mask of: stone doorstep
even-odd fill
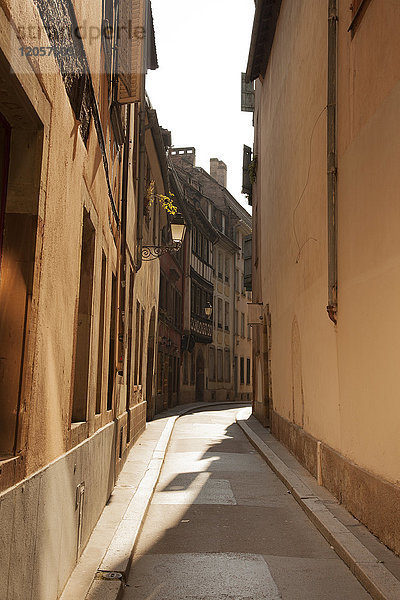
[[[237,423],[249,440],[269,466],[285,485],[312,522],[368,592],[374,600],[400,600],[400,581],[352,534],[350,530],[331,513],[323,500],[310,490],[299,474],[293,472],[250,427],[246,422],[243,415],[237,415]]]
[[[211,408],[222,406],[239,408],[243,402],[213,402],[211,403],[197,403],[175,408],[174,415],[168,416],[172,411],[168,411],[165,417],[167,421],[161,433],[141,481],[133,494],[125,513],[103,557],[102,561],[93,577],[90,587],[84,600],[120,600],[129,574],[134,549],[158,481],[175,424],[178,418],[195,410]]]

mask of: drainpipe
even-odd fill
[[[337,320],[337,289],[338,283],[337,270],[337,151],[336,128],[337,98],[337,0],[328,0],[328,58],[327,123],[327,188],[328,196],[327,201],[328,223],[328,303],[327,310],[329,317],[336,326]]]
[[[124,354],[125,319],[126,309],[126,237],[127,215],[127,198],[128,182],[129,166],[130,144],[130,123],[131,107],[127,104],[127,113],[126,134],[124,146],[122,183],[121,204],[121,234],[119,280],[120,285],[119,296],[118,338],[118,374],[123,376]]]
[[[236,296],[235,282],[236,274],[236,269],[237,253],[235,250],[233,260],[233,281],[231,280],[233,284],[233,301],[232,322],[232,350],[231,361],[233,366],[231,380],[233,383],[232,389],[233,393],[233,400],[238,396],[237,391],[235,388],[235,354],[236,350],[235,329],[235,319],[236,301],[237,303]],[[237,365],[236,368],[237,371]]]
[[[141,95],[139,111],[139,162],[138,169],[139,173],[138,190],[137,232],[137,258],[136,271],[139,271],[142,265],[143,228],[144,194],[145,196],[145,178],[146,156],[145,139],[146,125],[145,121],[146,117],[145,79],[146,76],[142,75]]]

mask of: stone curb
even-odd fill
[[[132,498],[122,519],[105,553],[87,594],[84,600],[121,600],[129,572],[133,555],[140,532],[160,476],[165,457],[175,424],[180,417],[200,409],[222,406],[240,407],[244,402],[219,402],[217,403],[199,403],[184,407],[175,415],[169,417],[154,450],[144,475]]]
[[[244,419],[238,413],[236,422],[254,447],[265,460],[268,465],[285,485],[312,522],[349,568],[374,600],[400,600],[400,582],[384,565],[379,563],[377,559],[329,510],[324,503],[301,479],[298,475],[291,470],[249,426]]]

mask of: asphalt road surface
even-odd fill
[[[124,597],[128,600],[279,600],[367,600],[371,598],[312,524],[281,482],[253,448],[235,422],[236,408],[193,413],[180,418],[176,424],[163,468],[138,544]]]

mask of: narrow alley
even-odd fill
[[[32,0],[0,0],[0,600],[400,600],[400,446],[399,442],[400,282],[400,0]]]
[[[126,600],[209,600],[213,599],[292,600],[363,600],[370,597],[306,516],[283,484],[261,458],[235,422],[237,407],[197,412],[183,416],[176,423],[159,481],[136,550],[125,594]]]

